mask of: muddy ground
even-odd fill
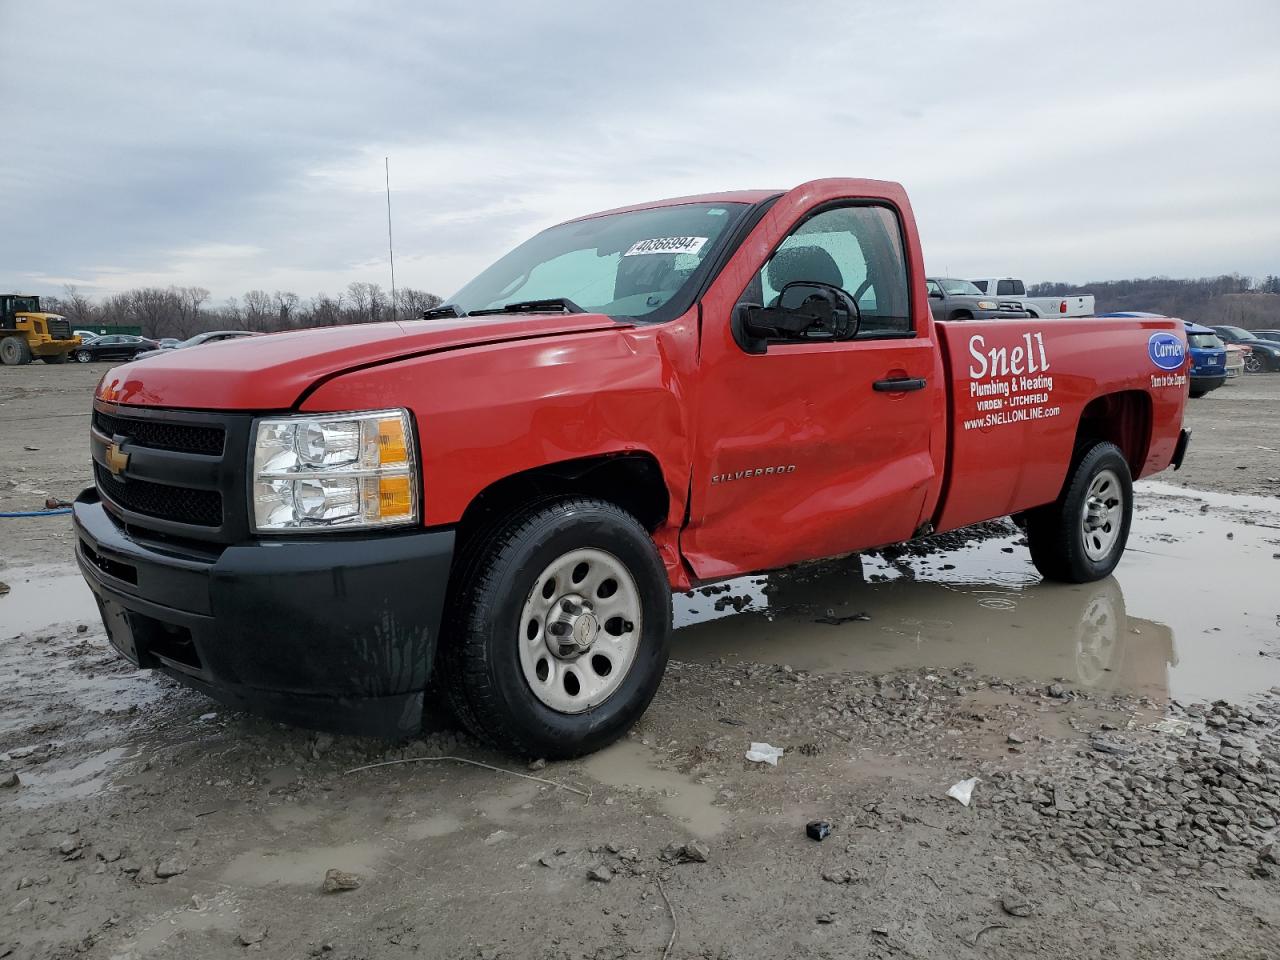
[[[479,748],[447,727],[396,747],[282,728],[223,708],[163,678],[134,671],[112,654],[73,565],[66,517],[0,522],[0,740],[0,795],[0,956],[129,958],[300,957],[368,958],[877,957],[1271,957],[1280,954],[1280,905],[1276,839],[1280,794],[1280,376],[1248,378],[1189,406],[1195,438],[1187,468],[1142,485],[1129,551],[1113,578],[1083,588],[1040,584],[1015,528],[1001,522],[923,545],[752,577],[674,598],[679,628],[669,677],[632,737],[592,758],[531,769]],[[0,510],[37,509],[47,496],[70,498],[88,480],[85,406],[102,367],[33,367],[0,370]],[[753,740],[785,748],[776,768],[744,759]],[[946,795],[951,785],[977,776],[969,807]],[[323,892],[329,869],[353,875],[353,889]],[[832,833],[819,843],[804,834],[807,821],[827,820]]]

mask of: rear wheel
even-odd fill
[[[10,366],[27,364],[31,362],[32,356],[29,345],[24,338],[17,336],[9,336],[0,341],[0,362]]]
[[[1244,357],[1244,368],[1247,373],[1258,373],[1264,371],[1264,364],[1262,358],[1256,354],[1250,353]]]
[[[637,520],[611,502],[576,498],[535,505],[473,542],[459,559],[450,616],[440,651],[441,683],[459,719],[477,736],[502,749],[531,757],[568,758],[597,750],[621,736],[644,712],[661,682],[667,660],[671,627],[671,594],[664,567],[649,534]]]
[[[56,354],[49,354],[41,357],[42,361],[48,364],[62,364],[66,362],[67,358],[67,353],[58,353]]]
[[[1124,551],[1132,519],[1132,482],[1127,462],[1118,447],[1108,442],[1098,442],[1079,450],[1064,490],[1058,501],[1029,512],[1027,516],[1027,533],[1033,564],[1046,579],[1077,583],[1100,580],[1113,571]]]

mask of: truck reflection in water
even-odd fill
[[[1161,705],[1169,699],[1169,669],[1178,663],[1172,630],[1163,624],[1127,616],[1124,595],[1115,576],[1085,585],[1043,584],[1024,558],[1005,555],[1010,536],[952,552],[890,558],[871,554],[809,564],[762,576],[740,578],[675,597],[677,631],[672,658],[706,662],[719,658],[781,664],[816,672],[878,673],[915,668],[946,669],[969,665],[982,675],[1047,684],[1055,682],[1096,693],[1121,693],[1148,696]]]

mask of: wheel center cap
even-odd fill
[[[584,613],[578,617],[573,629],[573,638],[579,649],[585,652],[593,643],[598,629],[597,619],[591,613]]]

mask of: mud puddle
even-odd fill
[[[904,668],[972,666],[982,673],[1047,682],[1059,680],[1103,693],[1134,693],[1160,700],[1226,699],[1241,702],[1280,683],[1280,559],[1280,504],[1257,498],[1191,493],[1175,487],[1140,488],[1128,552],[1112,578],[1081,586],[1042,583],[1017,532],[921,556],[883,557],[875,554],[817,563],[764,576],[742,578],[675,599],[677,626],[673,657],[703,662],[719,658],[770,662],[818,672],[848,671],[878,673]]]
[[[19,633],[39,631],[53,624],[71,622],[95,625],[100,622],[95,598],[79,573],[68,574],[65,567],[19,567],[0,570],[0,579],[9,586],[9,593],[0,596],[0,642]]]
[[[599,782],[619,789],[634,789],[655,795],[659,804],[672,819],[684,825],[693,836],[706,839],[714,837],[724,829],[729,819],[728,812],[714,805],[715,793],[711,787],[697,783],[678,773],[657,766],[655,752],[634,740],[625,739],[587,758],[584,762],[584,768],[588,775]]]

